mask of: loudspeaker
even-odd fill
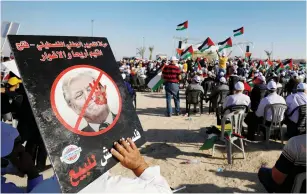
[[[249,52],[249,46],[246,46],[246,52]]]
[[[179,47],[181,50],[182,42],[183,41],[179,41],[178,49]]]

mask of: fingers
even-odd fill
[[[126,149],[120,144],[116,142],[114,142],[114,146],[117,151],[122,155],[125,156],[127,153]]]
[[[130,145],[130,146],[133,150],[137,150],[137,148],[135,144],[132,140],[133,139],[129,138],[127,139]]]
[[[124,157],[118,152],[114,149],[112,147],[111,151],[112,155],[116,157],[120,162],[123,161]]]
[[[121,143],[128,152],[131,152],[132,150],[132,149],[128,142],[125,141],[125,139],[121,139],[120,141]]]

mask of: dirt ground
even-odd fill
[[[211,149],[203,151],[199,150],[205,139],[205,127],[216,124],[216,120],[214,114],[208,115],[208,104],[204,104],[204,108],[205,112],[200,116],[199,114],[191,115],[191,120],[184,116],[165,117],[166,105],[165,95],[163,92],[159,93],[149,93],[138,93],[137,98],[137,113],[144,129],[147,143],[140,148],[142,154],[150,165],[159,165],[161,169],[161,173],[166,179],[172,188],[176,188],[182,186],[187,186],[181,193],[208,193],[225,192],[229,193],[240,192],[266,192],[258,179],[257,172],[263,163],[268,167],[272,167],[280,155],[282,147],[282,143],[271,141],[269,149],[265,149],[264,142],[256,143],[249,143],[245,146],[246,156],[244,161],[242,153],[234,149],[234,160],[232,165],[228,165],[226,155],[225,149],[219,148],[213,158]],[[133,177],[133,173],[118,164],[110,170],[111,174]],[[26,179],[13,176],[7,176],[9,180],[20,186],[26,186]],[[185,111],[185,102],[184,91],[180,91],[181,101],[181,110]],[[43,173],[45,179],[53,175],[52,169]],[[195,164],[185,164],[186,159],[199,161]],[[217,172],[220,167],[223,172]]]

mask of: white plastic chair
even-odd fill
[[[235,136],[232,137],[230,134],[229,139],[224,138],[225,126],[227,120],[230,120],[232,128],[232,133],[237,133],[235,134],[241,135],[243,124],[244,119],[245,117],[245,113],[248,108],[247,106],[243,105],[235,105],[233,106],[227,107],[227,108],[223,110],[223,117],[221,123],[221,130],[220,141],[224,142],[225,144],[226,145],[215,144],[213,145],[212,156],[214,156],[215,151],[215,147],[226,147],[227,151],[227,156],[228,164],[232,164],[232,145],[233,145],[239,149],[243,153],[243,157],[245,160],[245,155],[243,139]],[[239,146],[234,143],[238,138],[240,141],[240,146]]]
[[[275,104],[271,104],[267,105],[266,106],[264,110],[264,116],[263,123],[258,125],[258,134],[260,130],[260,127],[264,127],[266,132],[266,137],[265,142],[266,140],[266,145],[268,148],[271,131],[275,131],[279,129],[282,143],[283,145],[283,138],[282,123],[282,119],[280,119],[284,114],[287,108],[288,107],[284,104],[279,103]],[[265,124],[267,120],[266,120],[269,109],[271,111],[272,115],[271,125],[270,126],[266,126]]]

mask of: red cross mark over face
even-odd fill
[[[94,86],[95,81],[93,79],[93,83],[89,83],[89,87],[90,85],[91,89],[94,89],[95,91],[92,97],[92,98],[97,105],[102,105],[107,104],[106,89],[107,86],[106,85],[102,86],[99,83],[95,89]]]

